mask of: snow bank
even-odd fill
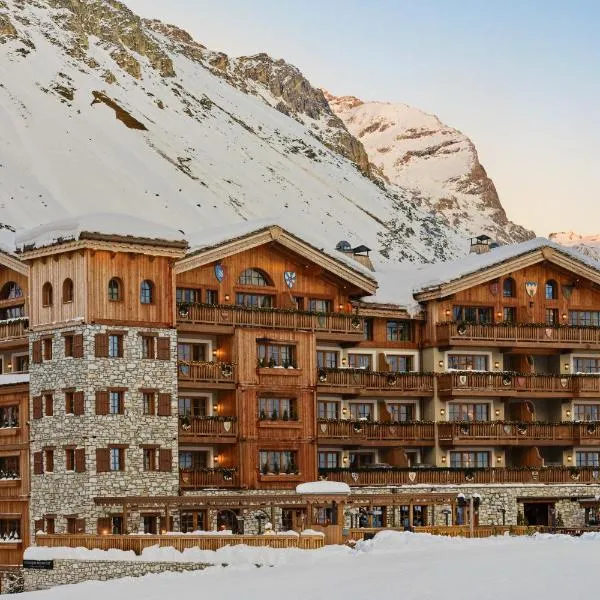
[[[342,482],[322,481],[317,481],[315,482],[309,482],[300,484],[296,486],[296,494],[350,494],[351,490],[348,484]]]
[[[21,383],[28,383],[30,379],[30,373],[15,373],[13,374],[0,374],[0,386],[7,385],[11,385]]]

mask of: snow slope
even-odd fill
[[[359,543],[355,551],[343,546],[329,546],[317,551],[281,550],[241,547],[225,548],[215,553],[203,552],[200,560],[219,564],[226,561],[233,566],[211,568],[201,571],[179,574],[170,573],[106,582],[91,582],[21,595],[22,599],[51,600],[100,600],[109,597],[113,600],[160,600],[203,597],[219,600],[278,600],[283,596],[288,600],[388,600],[432,600],[442,598],[446,600],[564,600],[568,598],[594,598],[596,593],[596,566],[600,540],[597,534],[587,534],[580,538],[562,536],[504,537],[484,539],[439,538],[423,534],[383,532],[370,541]],[[256,568],[256,565],[275,565],[270,568]]]
[[[560,232],[558,233],[551,233],[549,237],[550,240],[556,243],[570,248],[597,261],[600,261],[600,234],[584,236],[573,232]]]

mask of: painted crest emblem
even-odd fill
[[[321,422],[320,427],[322,433],[326,433],[327,429],[328,428],[326,423],[322,423]]]
[[[552,328],[546,328],[545,330],[545,334],[547,338],[552,338],[554,333]]]
[[[532,480],[537,481],[539,476],[539,472],[536,470],[532,470],[531,472]]]
[[[564,298],[568,300],[569,299],[571,298],[575,285],[564,285],[564,283],[561,287]]]
[[[408,478],[411,483],[414,483],[416,479],[417,473],[415,472],[408,472]]]
[[[491,294],[495,296],[498,294],[499,286],[497,281],[496,281],[489,283],[489,289]]]
[[[594,470],[593,472],[592,470],[592,475],[593,479],[598,479],[600,475],[600,472],[598,470]]]
[[[224,421],[223,423],[223,427],[226,432],[229,432],[231,429],[231,421]]]
[[[560,383],[561,387],[566,388],[568,384],[568,379],[563,377],[563,378],[560,379]]]
[[[525,284],[525,288],[527,293],[530,297],[534,297],[536,294],[538,286],[537,282],[529,281],[528,280]]]
[[[359,474],[355,472],[353,472],[352,471],[351,476],[354,482],[357,482],[359,477]]]
[[[217,263],[214,268],[215,277],[219,282],[219,283],[223,281],[224,277],[224,267],[219,263]]]
[[[284,274],[284,280],[287,286],[291,289],[295,285],[297,277],[296,272],[288,271],[287,270]]]
[[[462,385],[466,385],[467,381],[467,376],[465,375],[459,375],[459,383]]]

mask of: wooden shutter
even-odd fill
[[[73,336],[73,358],[83,358],[83,334],[77,334]]]
[[[85,533],[85,520],[84,518],[80,518],[75,520],[75,533],[80,534]]]
[[[108,472],[110,469],[110,452],[108,448],[96,448],[96,472]]]
[[[159,519],[160,525],[160,529],[159,533],[162,534],[163,531],[167,531],[171,532],[173,531],[173,527],[174,521],[172,516],[169,517],[169,522],[167,527],[167,522],[165,517],[161,516]]]
[[[46,472],[53,472],[54,470],[54,450],[47,450],[45,451],[46,457]]]
[[[172,449],[159,449],[159,472],[171,472],[172,468]]]
[[[43,453],[41,452],[34,452],[33,454],[34,474],[38,475],[43,474],[44,471],[43,466]]]
[[[170,347],[170,337],[157,337],[157,359],[162,360],[170,360],[171,356]]]
[[[85,448],[75,449],[75,472],[85,472],[86,468],[85,461]]]
[[[45,415],[48,416],[53,416],[53,411],[54,399],[52,394],[46,394],[44,397],[45,411]]]
[[[45,344],[43,344],[43,348],[45,349],[45,356],[43,356],[44,360],[52,360],[53,354],[53,339],[51,338],[46,338],[45,340]]]
[[[171,416],[171,394],[160,393],[158,396],[158,408],[157,412],[158,416]]]
[[[95,334],[95,357],[108,357],[108,334]]]
[[[96,415],[105,415],[109,414],[109,393],[106,391],[96,391]]]
[[[35,396],[37,397],[33,397],[33,419],[41,419],[43,415],[42,401],[42,397],[40,396]]]
[[[42,361],[41,346],[41,340],[37,340],[32,343],[32,362],[35,363],[41,363]]]
[[[84,405],[84,391],[77,391],[73,393],[74,407],[73,406],[74,415],[80,416],[84,414],[85,410]]]
[[[102,535],[108,532],[109,534],[112,533],[112,522],[110,517],[106,518],[97,518],[97,534]]]

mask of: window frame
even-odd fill
[[[140,293],[139,298],[140,304],[146,306],[155,304],[155,285],[153,281],[149,279],[144,279],[140,284]]]
[[[273,285],[272,280],[268,274],[263,270],[255,267],[250,267],[243,270],[239,275],[237,279],[237,284],[240,285],[256,287],[272,287]]]
[[[295,368],[296,350],[296,345],[293,344],[257,341],[256,347],[257,359],[262,368],[269,368],[280,367],[287,368],[291,366]],[[271,365],[271,359],[273,359],[275,364]],[[277,349],[275,353],[273,349]]]
[[[121,302],[123,299],[123,285],[122,280],[118,277],[112,277],[109,281],[107,286],[108,302]],[[114,289],[116,289],[116,297],[114,297]],[[116,288],[112,285],[112,284],[116,284]]]
[[[558,285],[555,279],[550,279],[545,282],[545,292],[544,296],[546,300],[558,300]]]
[[[412,337],[411,324],[410,320],[396,319],[388,319],[386,322],[386,340],[396,342],[408,342],[412,341]]]

